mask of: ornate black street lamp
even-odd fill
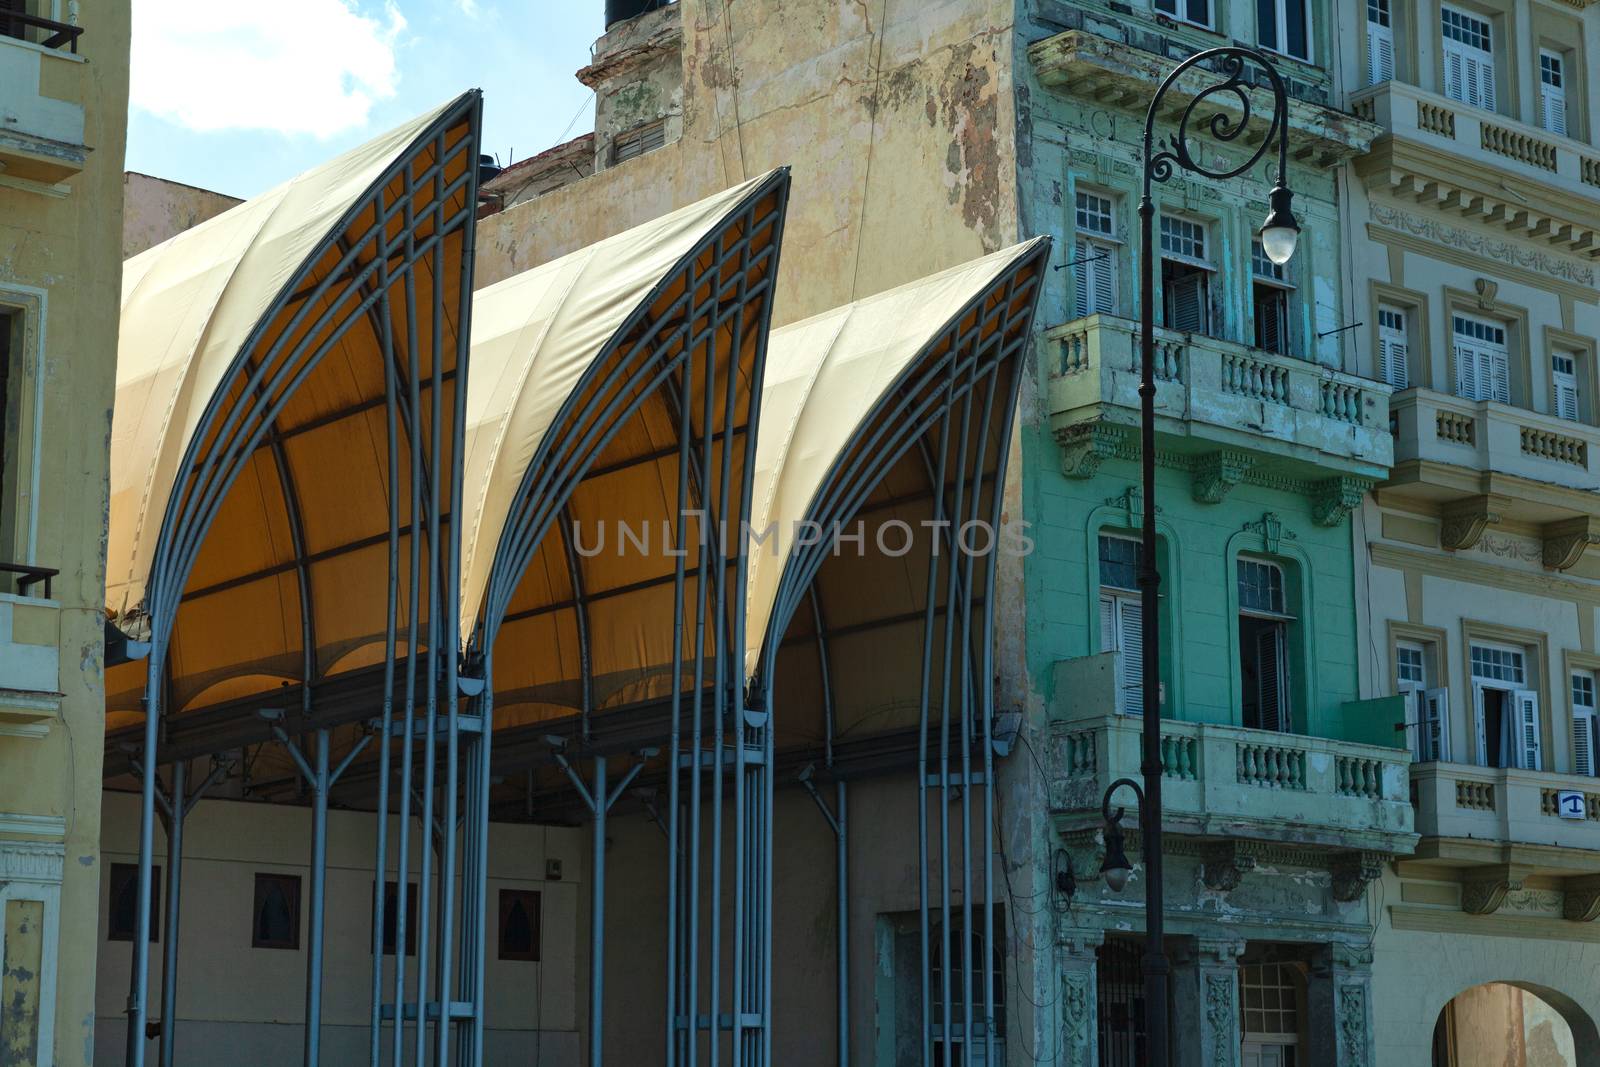
[[[1164,949],[1164,896],[1161,816],[1162,761],[1161,756],[1160,658],[1156,542],[1154,319],[1155,208],[1152,197],[1153,182],[1166,182],[1178,169],[1216,180],[1231,179],[1252,168],[1277,141],[1278,165],[1275,184],[1269,195],[1269,213],[1259,233],[1263,251],[1276,266],[1286,264],[1295,250],[1299,228],[1291,210],[1292,192],[1287,188],[1288,101],[1281,75],[1263,53],[1238,45],[1205,50],[1180,63],[1160,84],[1147,111],[1143,144],[1145,164],[1141,203],[1140,284],[1142,523],[1139,574],[1143,636],[1143,790],[1130,778],[1119,779],[1108,788],[1103,799],[1107,850],[1102,872],[1110,889],[1121,891],[1132,867],[1122,848],[1121,809],[1111,813],[1112,794],[1126,785],[1138,796],[1146,879],[1146,949],[1143,964],[1148,1065],[1164,1067],[1169,1063],[1168,1022],[1168,962]],[[1236,118],[1220,108],[1203,121],[1215,141],[1235,142],[1252,119],[1251,85],[1243,78],[1247,62],[1263,70],[1274,105],[1265,136],[1247,160],[1232,169],[1214,170],[1193,158],[1188,145],[1191,118],[1213,97],[1229,93],[1236,101]],[[1155,135],[1156,120],[1167,92],[1187,70],[1214,63],[1207,71],[1224,79],[1194,95],[1183,111],[1176,131],[1158,151]]]

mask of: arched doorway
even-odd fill
[[[1489,982],[1461,991],[1442,1008],[1434,1025],[1432,1067],[1501,1067],[1512,1063],[1519,1067],[1589,1067],[1600,1062],[1600,1035],[1592,1019],[1572,1000],[1553,990],[1521,982]]]

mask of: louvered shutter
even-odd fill
[[[1483,351],[1485,358],[1482,369],[1486,371],[1493,388],[1486,390],[1487,398],[1506,404],[1510,403],[1508,354],[1503,347],[1486,346]]]
[[[1594,709],[1574,706],[1573,737],[1575,768],[1577,775],[1596,776],[1596,717]]]
[[[1576,422],[1579,418],[1579,395],[1572,357],[1559,354],[1552,356],[1552,381],[1555,405],[1555,414],[1560,418]]]
[[[1096,242],[1080,240],[1074,246],[1076,298],[1079,317],[1102,312],[1110,315],[1115,312],[1114,253],[1111,247]]]
[[[1560,136],[1566,136],[1567,131],[1565,94],[1563,89],[1549,84],[1541,84],[1541,103],[1542,123],[1545,129]]]
[[[1172,279],[1167,285],[1168,320],[1166,326],[1170,329],[1182,332],[1205,332],[1205,278],[1202,273],[1196,272]]]
[[[1462,102],[1468,102],[1465,83],[1465,61],[1455,42],[1446,41],[1444,48],[1444,90],[1447,97]]]
[[[1531,690],[1518,690],[1512,693],[1515,731],[1515,749],[1517,766],[1527,770],[1538,770],[1542,768],[1538,694]]]
[[[1458,339],[1454,342],[1454,349],[1457,372],[1457,394],[1464,398],[1474,400],[1483,399],[1479,392],[1477,370],[1478,354],[1475,347]]]
[[[1422,743],[1422,761],[1443,760],[1449,759],[1448,714],[1448,688],[1440,687],[1417,692],[1421,713],[1421,726],[1419,733]]]
[[[1117,639],[1115,598],[1111,596],[1101,596],[1100,601],[1100,649],[1101,653],[1118,651],[1119,647]]]
[[[1378,337],[1379,341],[1379,373],[1384,381],[1396,389],[1403,389],[1409,386],[1409,367],[1408,338],[1405,326],[1404,312],[1395,308],[1381,307],[1379,313],[1380,325]]]
[[[1119,597],[1116,601],[1120,655],[1118,660],[1119,686],[1124,713],[1141,714],[1144,706],[1143,673],[1143,639],[1141,605],[1138,599]]]
[[[1257,638],[1257,655],[1259,686],[1258,701],[1261,729],[1281,731],[1287,728],[1284,706],[1283,634],[1281,626],[1270,626],[1259,631]]]
[[[1392,79],[1394,74],[1394,48],[1392,27],[1381,25],[1369,18],[1367,25],[1368,65],[1368,84],[1378,84]]]
[[[1489,765],[1489,749],[1487,743],[1487,719],[1485,706],[1484,689],[1481,684],[1473,682],[1474,722],[1478,752],[1479,763],[1485,766]]]

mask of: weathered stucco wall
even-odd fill
[[[1001,0],[848,4],[811,0],[760,8],[683,0],[681,14],[683,38],[682,136],[676,142],[484,221],[479,234],[478,285],[491,283],[778,166],[792,166],[794,179],[775,313],[781,325],[1005,246],[1017,240],[1010,64],[1012,5]]]
[[[129,258],[241,203],[239,199],[225,194],[131,171],[123,174],[123,212],[122,257]]]
[[[120,296],[122,207],[121,184],[127,109],[130,17],[127,4],[84,0],[79,21],[83,28],[77,57],[39,49],[42,96],[83,105],[83,143],[92,147],[82,172],[66,180],[60,196],[0,181],[0,303],[21,314],[23,344],[11,354],[41,404],[29,408],[39,427],[40,496],[34,503],[37,527],[32,563],[60,570],[49,601],[34,598],[40,630],[59,653],[60,712],[42,725],[42,735],[6,725],[0,735],[0,865],[29,873],[29,855],[42,865],[60,865],[59,936],[43,943],[45,984],[54,968],[54,1017],[41,1020],[53,1034],[52,1067],[88,1067],[93,1057],[95,956],[92,938],[99,876],[100,782],[103,741],[103,572],[109,438]],[[23,1047],[8,1030],[0,1061],[25,1067],[44,1062],[39,1046]],[[25,545],[0,544],[0,561],[28,562]],[[12,510],[16,486],[9,485],[0,509]],[[13,98],[0,102],[0,111],[27,104]],[[10,576],[0,578],[0,590],[12,590]],[[31,48],[4,40],[0,49]],[[35,455],[32,441],[23,441],[28,459]]]

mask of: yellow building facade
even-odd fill
[[[122,183],[128,92],[130,13],[128,4],[97,0],[30,0],[0,9],[0,1062],[12,1067],[82,1067],[92,1061],[104,701],[103,582],[108,440],[114,382],[121,267]]]

